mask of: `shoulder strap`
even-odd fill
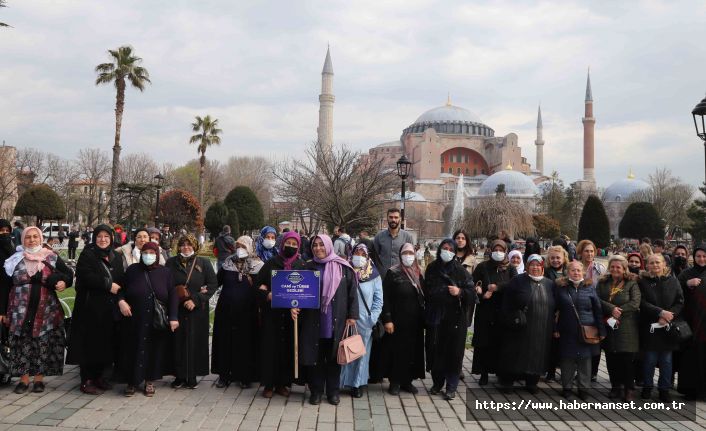
[[[566,290],[571,303],[573,309],[577,319],[577,321],[579,325],[581,324],[579,315],[574,303],[571,295],[569,290],[568,290],[570,287]]]
[[[187,287],[188,289],[188,286],[193,270],[195,266],[196,261],[198,257],[194,255],[194,259],[191,266],[190,270],[189,270],[185,284]]]
[[[147,271],[146,271],[142,274],[144,274],[145,278],[150,289],[155,297],[156,299],[156,294],[151,284],[151,280],[150,279]]]
[[[369,316],[371,316],[371,312],[365,300],[364,295],[360,287],[360,284],[358,284],[357,288],[366,310]]]

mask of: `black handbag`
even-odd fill
[[[375,324],[372,328],[372,339],[378,340],[382,338],[385,334],[385,330],[383,322],[382,322],[379,317]],[[371,312],[364,297],[362,290],[360,289],[360,285],[358,285],[358,289],[361,299],[370,318]]]
[[[669,338],[680,343],[687,341],[693,336],[693,332],[687,322],[683,320],[679,320],[671,323],[668,327],[666,333]]]
[[[154,330],[163,331],[169,330],[170,326],[168,318],[168,315],[165,304],[158,299],[154,290],[152,287],[150,279],[147,273],[148,272],[144,272],[145,278],[149,287],[152,292],[154,304],[154,309],[153,320],[152,324]]]
[[[9,382],[10,372],[11,374],[9,355],[10,355],[9,342],[9,328],[3,324],[0,324],[0,384],[6,383],[3,381],[6,377]]]

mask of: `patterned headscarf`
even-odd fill
[[[259,258],[264,262],[269,260],[277,254],[276,246],[270,249],[266,249],[263,244],[265,237],[268,233],[274,233],[276,238],[277,233],[276,229],[270,226],[265,226],[260,230],[260,235],[257,239],[256,244],[256,251]]]
[[[380,276],[380,275],[371,259],[369,257],[369,252],[366,245],[363,243],[359,243],[353,248],[351,257],[350,258],[351,265],[356,274],[357,278],[359,282],[365,282]],[[363,250],[367,261],[366,266],[362,268],[357,268],[352,265],[352,259],[355,254],[358,250]]]
[[[37,252],[31,253],[28,250],[24,249],[24,242],[27,235],[30,231],[36,231],[42,240],[43,239],[41,230],[35,226],[29,226],[22,231],[21,238],[23,246],[23,259],[24,257],[27,272],[30,277],[40,271],[44,268],[44,262],[48,256],[54,253],[52,250],[42,247]]]
[[[242,281],[243,274],[256,274],[262,265],[261,260],[253,252],[253,241],[251,237],[247,236],[240,236],[236,242],[236,251],[239,246],[243,246],[248,253],[248,257],[242,259],[238,259],[237,252],[227,257],[222,266],[222,270],[238,272],[239,274],[239,279]]]
[[[177,247],[179,247],[186,242],[189,242],[192,247],[193,248],[195,253],[198,252],[198,251],[200,247],[199,243],[194,236],[194,235],[188,233],[180,236],[177,242]]]
[[[321,234],[316,237],[312,243],[312,249],[316,238],[320,238],[328,255],[321,260],[314,255],[313,261],[324,265],[321,300],[322,299],[321,309],[322,313],[327,313],[331,302],[343,277],[343,266],[353,269],[348,261],[339,256],[335,253],[331,239],[328,235]]]
[[[512,261],[511,260],[513,256],[519,256],[520,258],[520,262],[518,266],[516,267],[517,273],[518,275],[524,273],[525,271],[525,266],[523,261],[522,260],[522,253],[518,250],[512,250],[508,255],[508,260]]]
[[[407,277],[416,289],[421,289],[420,281],[421,273],[421,269],[418,264],[416,257],[411,267],[405,266],[402,262],[402,253],[408,251],[415,252],[413,244],[409,243],[404,243],[401,247],[398,253],[400,263],[390,268],[398,271],[407,276]]]

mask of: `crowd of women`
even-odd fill
[[[541,376],[552,382],[559,368],[564,396],[571,396],[574,383],[578,385],[578,397],[583,398],[595,377],[603,349],[611,382],[610,398],[634,399],[636,382],[642,385],[642,398],[651,397],[655,368],[661,369],[657,384],[660,399],[667,400],[678,370],[678,390],[690,397],[702,397],[706,388],[706,282],[706,249],[698,246],[693,252],[693,268],[685,264],[686,248],[675,249],[675,264],[668,268],[662,254],[610,256],[607,267],[595,260],[596,246],[586,239],[577,245],[577,260],[569,261],[565,247],[550,246],[544,259],[530,243],[525,254],[509,250],[508,242],[501,239],[489,243],[490,259],[477,264],[468,235],[462,230],[440,243],[435,258],[422,272],[412,243],[405,242],[388,257],[371,241],[362,241],[340,256],[329,235],[315,235],[310,242],[310,261],[301,257],[303,239],[295,231],[278,234],[274,228],[264,227],[255,241],[249,235],[236,238],[228,256],[220,256],[217,274],[209,258],[198,256],[199,242],[189,233],[178,237],[175,256],[160,247],[159,229],[137,229],[132,242],[115,249],[113,229],[107,225],[96,226],[73,271],[45,244],[38,227],[25,228],[17,252],[9,238],[10,224],[0,219],[0,251],[5,270],[0,278],[0,321],[8,327],[11,375],[19,377],[15,393],[44,392],[43,377],[62,374],[64,362],[80,366],[81,392],[96,395],[111,389],[114,383],[124,383],[124,396],[155,395],[155,381],[173,375],[172,388],[196,388],[201,376],[216,374],[218,389],[237,384],[244,389],[259,381],[263,397],[288,396],[293,383],[308,385],[311,404],[319,404],[324,396],[330,404],[339,404],[341,388],[360,398],[370,382],[386,376],[391,394],[419,392],[413,381],[432,374],[430,393],[453,399],[460,381],[468,328],[473,325],[473,374],[479,374],[479,385],[486,385],[492,373],[507,390],[518,380],[534,393]],[[272,308],[272,272],[280,270],[312,270],[321,273],[319,309]],[[362,337],[366,355],[342,366],[337,360],[338,343],[354,328]],[[66,327],[58,293],[74,284],[76,292],[70,331]],[[209,301],[220,287],[209,353]],[[298,369],[294,365],[295,327],[298,332]],[[392,242],[401,233],[391,221]],[[681,351],[675,365],[673,351]],[[382,259],[394,263],[386,268]]]

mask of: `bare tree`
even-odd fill
[[[331,152],[323,151],[320,145],[315,143],[309,146],[305,152],[306,157],[305,161],[288,160],[279,164],[273,172],[279,183],[276,187],[278,195],[293,204],[294,208],[300,211],[306,209],[314,214],[317,218],[330,225],[339,226],[348,226],[366,222],[373,210],[383,202],[385,195],[391,191],[396,183],[396,174],[384,167],[382,159],[369,159],[363,163],[359,154],[342,145]]]
[[[252,189],[262,204],[264,209],[269,209],[274,178],[272,174],[272,163],[268,160],[262,157],[236,157],[234,156],[229,158],[223,167],[222,172],[222,177],[224,181],[224,187],[227,192],[238,186],[246,186]]]
[[[100,218],[101,207],[101,191],[110,179],[111,167],[111,162],[109,156],[104,152],[98,149],[80,149],[76,163],[80,177],[87,192],[80,194],[82,208],[86,215],[88,225],[93,225],[96,220]],[[75,199],[79,196],[74,196]]]
[[[159,172],[160,167],[147,153],[132,153],[122,158],[120,162],[120,168],[118,184],[128,185],[134,190],[141,191],[131,198],[131,202],[123,202],[115,208],[118,210],[118,219],[123,220],[130,214],[135,215],[137,221],[147,222],[150,219],[154,212],[156,201],[156,191],[154,178]],[[120,194],[117,195],[118,199],[120,199]]]
[[[12,214],[14,205],[17,199],[17,187],[18,171],[16,165],[16,149],[13,147],[6,147],[4,146],[0,148],[0,217],[5,218],[10,218]]]
[[[648,176],[649,189],[645,191],[636,193],[629,197],[632,202],[643,201],[652,203],[656,209],[658,214],[665,222],[670,229],[676,226],[686,226],[689,222],[687,212],[692,202],[695,190],[692,186],[683,182],[680,178],[673,175],[670,169],[663,167],[657,167],[653,173]]]
[[[478,238],[487,238],[492,235],[495,235],[502,230],[507,231],[511,237],[534,236],[535,230],[532,214],[523,207],[522,205],[511,200],[499,192],[496,196],[484,198],[478,202],[474,208],[467,209],[464,215],[463,228],[468,232],[471,237]]]

